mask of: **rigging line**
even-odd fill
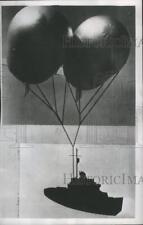
[[[105,88],[103,91],[96,100],[92,106],[85,115],[80,122],[81,125],[83,122],[92,110],[101,98],[112,83],[119,73],[118,71],[113,77],[111,81],[109,83]]]
[[[37,85],[39,90],[40,90],[40,91],[42,95],[45,99],[45,101],[46,99],[48,103],[52,109],[52,110],[56,116],[58,120],[62,126],[63,129],[66,134],[67,137],[71,145],[73,145],[73,144],[70,137],[69,136],[68,132],[67,131],[64,126],[63,122],[60,117],[57,110],[55,111],[51,105],[48,99],[42,90],[39,85]],[[55,86],[53,86],[54,90],[54,96],[55,94]],[[56,98],[55,96],[55,100],[56,102]]]
[[[50,102],[44,92],[40,87],[40,85],[36,84],[38,85],[36,85],[41,94],[45,100],[53,110],[55,114],[56,112],[57,115],[55,116],[59,116],[57,111],[55,111],[55,110],[52,106]]]
[[[67,82],[65,81],[64,95],[63,107],[62,116],[62,123],[64,123],[64,119],[65,111],[66,97],[67,86]]]
[[[66,135],[72,147],[73,145],[73,144],[70,137],[69,136],[69,135],[66,129],[65,128],[65,127],[62,122],[60,118],[59,119],[59,120]],[[58,117],[59,117],[59,116],[58,115]]]
[[[79,123],[76,133],[74,140],[73,146],[75,146],[75,145],[78,135],[80,127],[80,125]]]
[[[71,87],[69,83],[67,81],[68,85],[69,88],[74,101],[78,112],[79,114],[79,109],[74,95]]]
[[[56,96],[55,83],[54,76],[52,76],[52,84],[53,88],[54,98],[55,110],[57,113],[58,115],[57,105]]]
[[[54,111],[52,107],[50,106],[48,102],[46,102],[37,94],[30,88],[29,89],[34,96],[36,97],[42,102],[50,109],[53,111]]]
[[[79,97],[79,116],[78,114],[79,118],[78,116],[79,120],[78,126],[74,140],[73,146],[75,146],[76,141],[79,133],[79,131],[81,124],[81,113],[80,112],[81,102]]]
[[[86,104],[81,111],[81,115],[82,114],[91,102],[100,90],[103,86],[103,84],[99,86],[98,89],[96,89],[94,93],[90,98]]]
[[[80,108],[81,104],[80,106],[81,101],[80,103],[81,95],[79,98],[79,105],[78,103],[79,111],[80,113]]]
[[[51,105],[50,105],[46,102],[39,96],[30,88],[30,90],[34,96],[35,96],[41,101],[48,107],[51,109],[51,110],[56,116],[58,120],[62,126],[63,129],[72,147],[73,145],[73,144],[67,132],[67,131],[64,126],[59,116],[55,111]]]
[[[79,102],[79,124],[80,126],[81,116],[81,97],[80,95]]]
[[[43,90],[42,92],[42,90],[38,84],[36,86],[37,88],[40,92],[43,97],[49,106],[52,107],[52,106],[49,101],[47,97],[44,92]]]

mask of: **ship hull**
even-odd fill
[[[123,198],[116,198],[108,197],[107,193],[102,192],[100,191],[96,191],[93,189],[89,190],[85,189],[70,189],[62,187],[59,187],[55,188],[48,188],[44,189],[44,192],[45,196],[54,201],[58,203],[67,207],[82,211],[98,214],[109,215],[116,215],[120,212],[122,208]]]

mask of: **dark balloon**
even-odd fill
[[[58,69],[63,63],[63,38],[68,35],[69,29],[66,19],[52,6],[45,6],[41,7],[37,6],[38,7],[26,7],[19,11],[13,19],[9,27],[8,36],[8,66],[13,75],[19,80],[28,84],[33,84],[42,82],[46,80],[55,73]]]
[[[73,37],[67,42],[66,51],[66,55],[64,63],[64,71],[67,81],[71,83],[75,87],[81,90],[86,90],[90,89],[95,88],[101,85],[110,77],[121,70],[121,69],[126,62],[128,58],[130,50],[131,43],[129,34],[127,30],[122,23],[108,16],[98,15],[99,16],[92,17],[83,22],[76,30]]]

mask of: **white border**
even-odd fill
[[[106,6],[130,6],[139,5],[141,8],[141,0],[116,0],[116,4],[115,1],[115,0],[81,0],[44,0],[46,1],[42,0],[33,1],[35,0],[27,1],[18,0],[16,1],[0,1],[0,5],[2,6],[11,5],[16,6],[14,5],[20,6],[29,5],[92,5],[90,6],[94,5],[98,6],[99,5],[104,6],[108,5]]]
[[[0,41],[1,39],[0,44],[0,83],[1,87],[0,85],[1,96],[1,100],[0,98],[1,102],[0,100],[1,108],[1,112],[0,125],[2,124],[2,116],[3,118],[2,113],[2,97],[3,99],[2,94],[2,15],[1,17],[2,13],[2,9],[0,6]],[[1,3],[0,1],[0,5],[1,7]]]
[[[50,224],[48,225],[55,224],[60,224],[64,225],[71,224],[125,224],[143,224],[143,189],[141,184],[136,187],[136,207],[135,218],[119,218],[93,219],[14,219],[10,218],[4,219],[0,219],[0,225],[7,225],[11,224],[15,225],[28,224],[41,225]],[[102,5],[108,5],[113,6],[111,5],[122,6],[132,6],[132,5],[136,7],[136,39],[141,41],[142,37],[142,0],[87,0],[81,1],[83,0],[63,0],[57,1],[59,0],[39,1],[0,1],[0,6],[10,6],[15,5],[19,6],[34,5]],[[136,46],[136,77],[135,75],[136,81],[136,174],[141,175],[143,170],[142,160],[143,156],[143,125],[143,116],[142,118],[143,112],[143,103],[142,98],[143,100],[142,77],[142,46],[141,44],[138,46]],[[1,33],[1,26],[0,31]],[[1,59],[2,61],[2,54]],[[2,78],[1,83],[2,85]],[[1,14],[1,8],[0,11]],[[1,18],[0,21],[1,23]],[[2,41],[1,44],[2,46]],[[1,71],[2,73],[2,68]]]

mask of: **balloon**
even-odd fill
[[[9,27],[8,34],[8,55],[7,60],[9,69],[16,78],[23,82],[29,84],[33,84],[42,82],[46,80],[55,73],[58,69],[63,63],[63,56],[64,52],[63,43],[63,37],[67,35],[69,31],[69,27],[65,18],[52,6],[45,6],[41,7],[37,6],[38,7],[26,7],[21,10],[16,14],[11,23]]]
[[[126,62],[129,55],[130,47],[130,38],[128,32],[122,23],[108,16],[103,15],[99,15],[90,18],[81,23],[75,31],[74,36],[67,42],[66,51],[66,55],[64,61],[64,71],[67,81],[80,90],[86,90],[90,89],[95,88],[101,85],[110,77],[121,70],[121,69]]]

